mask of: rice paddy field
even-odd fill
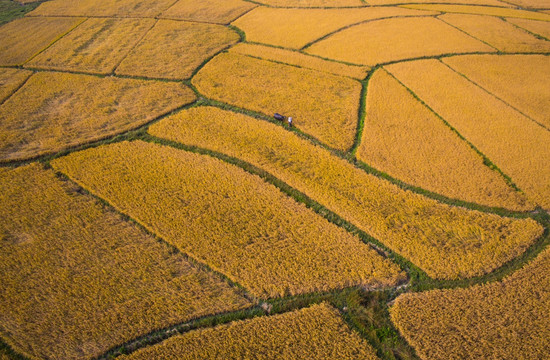
[[[539,0],[0,0],[0,360],[101,359],[360,359],[373,360],[550,359],[550,1]]]

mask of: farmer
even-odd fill
[[[288,126],[291,127],[292,127],[293,123],[293,119],[292,117],[288,117],[287,122],[288,122]]]

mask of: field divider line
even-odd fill
[[[110,72],[110,75],[115,75],[116,70],[120,65],[129,55],[145,38],[154,27],[158,24],[159,20],[157,19],[156,18],[152,25],[148,28],[133,46],[129,49],[127,51],[122,57],[120,61],[116,64],[113,67]]]
[[[234,26],[232,23],[243,17],[255,9],[258,8],[259,4],[258,6],[255,6],[247,10],[243,13],[237,16],[233,19],[224,25],[231,26],[229,25]],[[245,1],[247,0],[243,0]]]
[[[172,4],[167,7],[163,10],[161,11],[156,15],[155,16],[156,19],[160,19],[163,13],[167,12],[168,11],[173,7],[180,1],[178,0],[174,0]]]
[[[531,35],[540,40],[549,41],[550,41],[550,38],[548,38],[539,34],[533,32],[520,26],[508,21],[507,18],[503,17],[501,17],[502,20],[507,23]],[[530,20],[533,21],[537,21],[535,20]]]
[[[361,86],[362,84],[360,95],[358,113],[358,118],[357,123],[356,134],[353,145],[348,151],[351,156],[355,159],[357,151],[360,145],[362,140],[365,122],[366,114],[366,99],[368,91],[368,85],[371,78],[374,73],[377,69],[376,67],[371,69],[364,80],[361,81]]]
[[[4,99],[1,101],[0,102],[0,107],[13,96],[25,85],[34,74],[34,72],[30,74],[29,75],[19,86],[18,86]]]
[[[464,30],[442,19],[438,16],[437,19],[438,20],[459,31],[476,40],[481,42],[486,45],[496,50],[498,54],[502,52],[502,51],[494,46],[485,41],[474,36],[470,34]],[[449,14],[447,13],[446,13],[442,15]],[[458,14],[461,15],[466,15],[464,14]],[[487,16],[485,15],[479,15],[482,16]]]

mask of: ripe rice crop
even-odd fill
[[[542,227],[530,219],[521,220],[505,218],[442,204],[409,191],[405,191],[377,177],[370,175],[326,151],[273,124],[238,114],[207,107],[200,107],[183,111],[164,119],[150,127],[150,134],[183,143],[220,152],[242,159],[263,169],[295,188],[376,238],[398,253],[407,258],[435,278],[451,279],[481,275],[491,271],[520,254],[542,233]]]
[[[41,4],[37,9],[29,14],[33,15],[50,16],[54,15],[63,16],[94,16],[111,17],[118,16],[123,17],[127,16],[136,17],[155,17],[174,3],[174,0],[104,0],[100,1],[94,0],[73,0],[69,1],[63,0],[50,0]]]
[[[260,0],[257,2],[271,6],[288,7],[302,7],[306,8],[311,7],[320,7],[324,8],[331,7],[356,7],[365,6],[365,3],[361,0]]]
[[[195,99],[194,93],[186,86],[176,83],[123,79],[111,77],[101,78],[95,76],[41,72],[32,75],[25,85],[0,106],[0,161],[19,160],[54,152],[81,144],[97,140],[136,128]]]
[[[248,289],[257,297],[271,297],[329,290],[355,285],[372,286],[393,286],[405,279],[405,274],[389,260],[383,258],[357,238],[284,195],[273,186],[239,168],[216,159],[150,143],[133,141],[87,150],[53,161],[52,165],[142,224],[185,253],[219,271]]]
[[[541,55],[478,55],[476,56],[465,56],[444,58],[444,63],[448,65],[488,91],[502,99],[545,126],[550,129],[550,81],[550,69],[547,56]]]
[[[157,329],[203,316],[245,308],[252,305],[224,281],[190,263],[182,256],[105,208],[89,196],[79,194],[73,187],[59,180],[51,170],[43,170],[40,165],[34,164],[14,169],[0,168],[0,319],[0,335],[14,350],[31,358],[52,359],[87,359],[96,357],[113,347]]]
[[[437,0],[437,4],[466,4],[473,5],[471,4],[480,5],[484,5],[504,7],[512,7],[512,5],[496,0]],[[368,0],[367,2],[369,6],[384,5],[403,4],[407,2],[403,0]],[[414,0],[414,4],[430,3],[434,3],[434,0]]]
[[[297,52],[274,47],[245,43],[241,43],[232,47],[229,51],[241,54],[284,63],[301,67],[320,71],[342,76],[346,76],[362,80],[366,77],[369,68],[365,66],[354,66],[325,60],[320,58]]]
[[[357,64],[372,65],[406,59],[452,53],[484,51],[485,52],[495,51],[494,49],[433,17],[418,17],[414,18],[399,18],[378,20],[361,24],[339,32],[313,45],[306,50],[309,53],[333,59]],[[364,34],[369,34],[368,38]]]
[[[218,56],[206,64],[193,78],[192,82],[205,96],[241,107],[271,115],[277,112],[293,117],[295,126],[332,147],[342,150],[348,150],[353,144],[357,121],[361,85],[358,81],[325,73],[253,58],[233,53],[226,53]]]
[[[237,33],[225,27],[218,25],[167,20],[160,20],[138,45],[133,49],[116,70],[117,74],[176,79],[185,79],[190,77],[195,69],[205,60],[228,46],[237,42],[240,38]]]
[[[408,9],[392,7],[338,9],[287,9],[263,7],[257,7],[232,23],[245,32],[247,41],[256,42],[296,49],[301,48],[309,43],[337,30],[358,22],[380,18],[399,16],[412,16],[438,14],[433,12],[413,11]]]
[[[32,75],[31,71],[17,69],[5,68],[0,68],[0,103],[1,103],[14,93],[15,90],[19,87]]]
[[[207,329],[196,330],[170,338],[159,344],[139,350],[128,356],[121,356],[120,360],[139,360],[164,358],[175,359],[242,359],[250,358],[261,359],[352,359],[378,360],[375,350],[342,320],[337,310],[324,303],[299,310],[278,315],[260,317],[248,320],[234,322]]]
[[[498,282],[461,289],[436,290],[416,294],[412,293],[401,295],[390,309],[391,318],[422,359],[510,359],[547,359],[550,347],[550,329],[548,325],[550,302],[550,249],[548,248],[522,269]]]
[[[234,20],[243,14],[257,6],[252,3],[239,0],[203,0],[199,1],[193,0],[179,0],[171,7],[161,15],[161,18],[178,19],[193,21],[198,21],[222,24],[227,24]]]
[[[505,21],[516,25],[531,32],[550,40],[550,27],[547,22],[543,21],[537,21],[533,20],[509,18]]]
[[[513,0],[509,2],[512,3],[521,7],[526,8],[531,8],[538,9],[536,8],[543,9],[547,9],[549,8],[549,4],[547,0]]]
[[[468,34],[490,45],[503,52],[548,52],[550,49],[550,42],[545,40],[538,39],[527,32],[499,18],[495,17],[475,15],[453,14],[446,14],[438,18],[462,30]],[[546,25],[550,28],[550,24]]]
[[[111,74],[115,68],[143,36],[155,23],[155,19],[114,19],[90,18],[69,34],[29,62],[29,66],[48,69],[75,71],[82,71],[101,74]]]
[[[450,13],[474,14],[501,17],[522,18],[535,20],[550,21],[550,14],[546,14],[542,12],[537,12],[501,7],[477,6],[473,5],[433,4],[411,4],[409,5],[401,5],[400,7],[411,9],[435,11]]]
[[[472,143],[507,175],[511,177],[512,181],[524,192],[528,198],[546,209],[550,208],[550,132],[477,86],[437,60],[423,60],[387,66],[387,70],[394,75],[468,140]]]
[[[521,211],[532,210],[533,206],[527,202],[525,197],[508,186],[500,174],[483,164],[483,158],[461,139],[435,115],[417,100],[400,84],[384,70],[375,73],[370,79],[367,93],[366,114],[362,141],[357,153],[357,158],[379,170],[383,171],[405,182],[449,197],[494,207],[501,207]]]
[[[0,27],[0,65],[20,65],[60,38],[65,34],[81,23],[85,19],[75,18],[33,18],[28,17],[15,20]]]

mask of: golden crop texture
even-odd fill
[[[495,52],[493,48],[477,40],[433,17],[416,17],[414,18],[401,18],[385,19],[368,22],[348,28],[314,44],[305,51],[309,53],[324,57],[356,64],[373,65],[418,57],[433,56],[451,53],[486,52]]]
[[[354,359],[375,360],[379,359],[372,347],[355,332],[351,330],[341,318],[337,310],[324,303],[300,310],[278,315],[260,317],[248,320],[234,322],[213,328],[196,330],[170,338],[159,344],[138,351],[128,356],[121,356],[120,360],[173,359],[246,359],[250,358],[271,360],[272,359]]]
[[[53,161],[52,165],[145,226],[149,229],[194,258],[206,264],[247,288],[257,297],[270,297],[329,290],[355,285],[374,286],[393,286],[405,279],[405,274],[394,264],[355,237],[286,196],[273,186],[235,166],[207,156],[195,154],[160,145],[134,141],[87,150]]]
[[[143,39],[122,62],[116,71],[117,74],[172,79],[186,79],[190,77],[195,69],[208,58],[227,47],[239,41],[240,37],[236,32],[220,25],[196,23],[168,20],[159,20]]]
[[[517,220],[445,205],[398,187],[355,167],[351,164],[275,125],[242,115],[207,107],[199,107],[180,112],[153,125],[149,130],[152,135],[166,138],[186,144],[209,149],[239,158],[265,170],[362,229],[436,278],[452,279],[481,275],[491,271],[522,253],[543,232],[543,228],[531,219]]]
[[[545,208],[550,210],[550,145],[550,132],[496,98],[437,60],[423,60],[391,65],[386,68],[416,94],[421,99],[483,153],[519,186],[529,199]]]
[[[302,7],[306,8],[311,7],[320,7],[324,8],[329,7],[356,7],[365,6],[365,2],[361,0],[258,0],[259,3],[277,7]]]
[[[512,7],[508,4],[497,0],[414,0],[415,4],[431,3],[444,4],[460,4],[473,5],[471,4],[480,5],[484,5],[504,7]],[[403,0],[368,0],[367,3],[372,6],[383,5],[392,5],[403,4],[407,2]]]
[[[483,164],[483,158],[427,108],[417,100],[402,85],[384,70],[378,70],[370,79],[367,93],[366,114],[362,140],[357,152],[358,159],[407,183],[453,198],[494,207],[501,207],[520,211],[533,210],[533,205],[528,203],[524,196],[511,188],[500,174]]]
[[[0,68],[0,103],[1,103],[8,98],[32,75],[31,71],[17,69],[7,68]]]
[[[550,27],[547,22],[543,21],[539,21],[524,19],[511,18],[507,18],[506,21],[516,25],[531,32],[550,40]]]
[[[472,14],[485,15],[501,17],[519,18],[546,21],[550,21],[550,15],[542,12],[527,11],[525,10],[500,7],[465,5],[443,4],[412,4],[408,5],[401,5],[400,7],[411,9],[435,11],[450,13],[455,13]]]
[[[209,62],[193,77],[192,82],[201,93],[211,98],[241,107],[271,115],[277,112],[293,117],[296,127],[334,148],[341,150],[347,150],[353,145],[357,122],[361,85],[358,81],[308,69],[304,69],[233,53],[220,54]]]
[[[550,248],[548,248],[522,269],[498,282],[461,289],[436,290],[422,293],[400,295],[390,310],[391,318],[404,336],[415,348],[422,359],[438,360],[461,359],[501,359],[505,360],[530,359],[546,359],[550,351],[550,328],[547,323],[550,318]]]
[[[543,9],[547,9],[549,4],[546,0],[513,0],[509,2],[512,3],[524,8],[531,8],[538,9],[536,8]]]
[[[49,16],[88,16],[111,17],[148,17],[152,18],[158,15],[174,3],[174,0],[104,0],[100,1],[94,0],[73,0],[69,1],[63,0],[51,0],[41,4],[38,8],[30,13],[30,15]]]
[[[90,18],[52,46],[30,61],[28,65],[33,67],[69,71],[78,71],[109,75],[128,53],[155,23],[155,19],[116,19]]]
[[[161,18],[178,19],[193,21],[223,24],[227,24],[234,20],[243,14],[257,6],[252,3],[240,0],[203,0],[199,1],[193,0],[179,0],[159,17]]]
[[[24,86],[0,106],[0,161],[24,159],[50,153],[100,139],[138,127],[195,99],[194,93],[183,84],[115,78],[114,77],[100,78],[95,76],[42,72],[32,75]]]
[[[180,254],[174,254],[173,250],[122,219],[89,196],[79,194],[74,187],[58,179],[52,170],[45,170],[39,165],[34,164],[14,169],[0,168],[0,320],[0,335],[14,350],[34,359],[75,359],[94,358],[115,346],[160,328],[203,316],[245,308],[252,305],[224,281],[190,263]]]
[[[45,48],[50,45],[85,20],[78,18],[33,18],[27,17],[15,20],[0,27],[0,65],[21,65]]]

